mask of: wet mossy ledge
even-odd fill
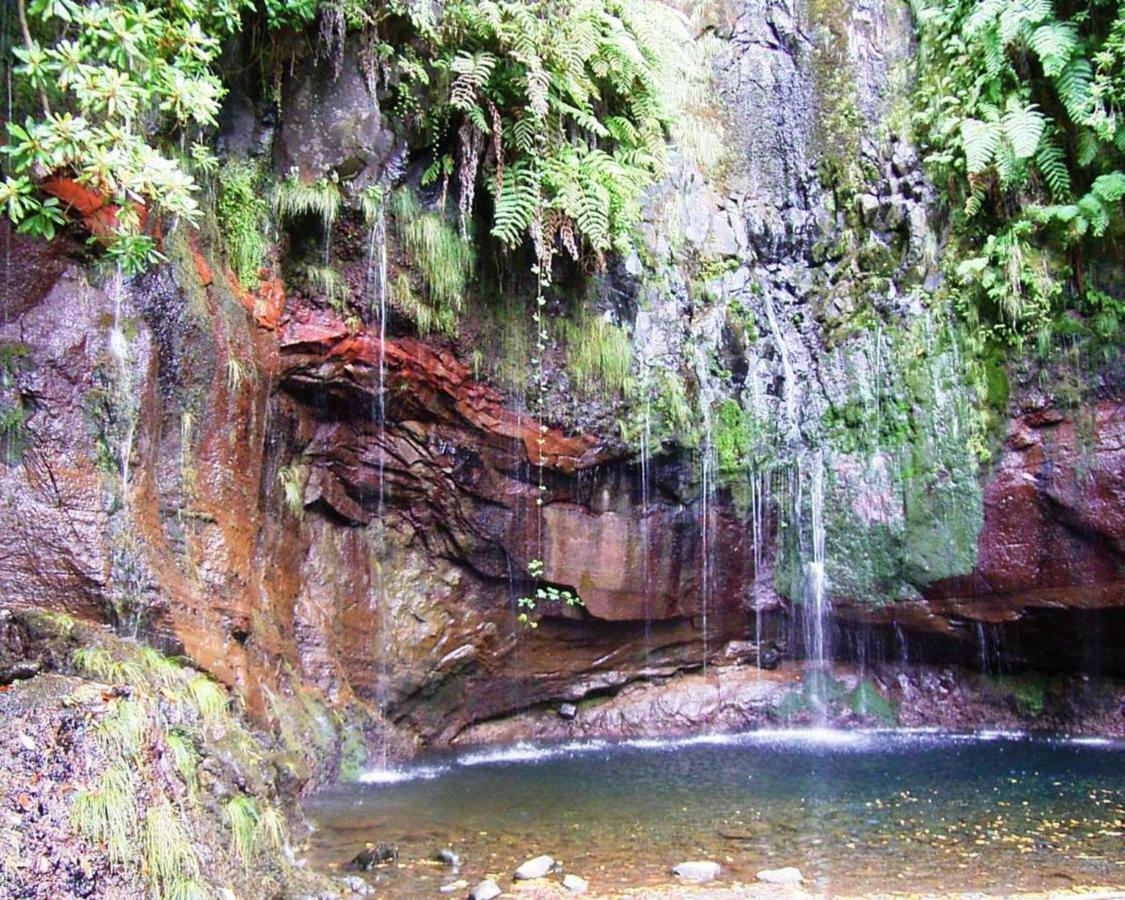
[[[257,728],[227,689],[184,660],[57,612],[0,607],[0,709],[8,762],[0,773],[0,794],[13,800],[9,823],[0,832],[0,891],[6,896],[26,896],[45,889],[57,896],[142,896],[172,900],[226,896],[334,896],[339,889],[330,879],[302,870],[294,857],[304,826],[295,802],[301,793],[329,779],[355,777],[365,746],[343,719],[305,689],[291,696],[270,698],[278,722],[269,736]]]

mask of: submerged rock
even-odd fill
[[[568,873],[563,878],[562,883],[564,888],[574,894],[583,894],[589,889],[589,882],[585,879],[573,874]]]
[[[363,850],[354,857],[350,865],[361,871],[367,871],[379,865],[396,861],[398,857],[398,851],[396,847],[385,843],[376,844],[368,842]]]
[[[452,893],[460,891],[467,887],[468,887],[468,882],[463,879],[459,879],[455,881],[441,886],[438,890],[442,893]]]
[[[557,867],[555,861],[550,855],[541,855],[525,862],[516,869],[513,876],[516,880],[529,880],[544,877]]]
[[[718,863],[711,861],[687,861],[674,866],[672,871],[683,883],[698,884],[713,881],[719,876],[721,868]]]
[[[490,879],[486,879],[475,886],[469,895],[469,900],[493,900],[504,892],[495,881]]]
[[[786,886],[796,886],[801,884],[804,880],[800,870],[794,867],[782,867],[784,868],[761,870],[756,874],[756,878],[763,883]]]
[[[462,860],[459,854],[455,852],[452,848],[443,848],[435,854],[435,859],[440,862],[452,868],[455,872],[459,870],[462,864]]]

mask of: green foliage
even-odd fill
[[[575,319],[564,319],[558,324],[566,349],[568,370],[578,390],[586,396],[611,397],[622,394],[628,383],[633,360],[633,343],[627,331],[603,316],[583,313]]]
[[[302,515],[304,508],[304,489],[308,474],[307,466],[297,463],[279,468],[277,479],[282,488],[285,504],[295,516]]]
[[[434,331],[446,334],[456,334],[467,288],[475,267],[476,258],[474,246],[461,236],[440,212],[423,209],[414,193],[405,188],[391,194],[390,207],[394,232],[407,261],[418,274],[424,298],[420,300],[405,272],[399,272],[390,292],[392,302],[403,312],[412,317],[422,333]]]
[[[253,798],[244,794],[238,794],[223,804],[223,816],[231,832],[231,843],[232,851],[245,865],[249,864],[259,846],[260,836],[261,814],[257,804]]]
[[[981,331],[979,352],[988,344],[1022,347],[1028,337],[1057,331],[1069,311],[1083,311],[1088,284],[1082,261],[1112,246],[1122,228],[1122,199],[1125,194],[1125,120],[1119,115],[1125,96],[1125,9],[1112,0],[1098,0],[1079,7],[1039,0],[913,0],[920,35],[919,84],[915,122],[936,182],[946,185],[956,207],[955,239],[949,259],[952,299],[970,327]]]
[[[893,726],[896,722],[893,706],[879,691],[875,684],[865,679],[859,681],[849,696],[849,705],[852,712],[859,716],[876,718],[884,725]]]
[[[20,231],[51,237],[65,217],[56,199],[42,197],[37,184],[52,174],[72,174],[121,208],[115,238],[110,244],[111,257],[131,271],[142,269],[155,255],[153,238],[141,233],[140,220],[130,205],[138,202],[165,214],[195,221],[199,216],[192,160],[174,150],[215,124],[223,89],[213,68],[223,37],[238,29],[242,10],[252,5],[250,0],[176,0],[168,3],[59,0],[51,3],[33,3],[21,46],[12,50],[18,63],[12,70],[21,87],[35,94],[35,113],[7,123],[8,139],[3,149],[10,161],[10,173],[0,189],[0,203]]]
[[[347,284],[338,270],[331,265],[309,264],[303,268],[303,273],[312,291],[325,299],[331,308],[342,315],[346,310],[350,295]]]
[[[92,842],[105,844],[109,858],[117,864],[132,859],[134,851],[131,836],[134,832],[136,823],[136,782],[132,767],[126,764],[117,764],[106,769],[94,786],[77,791],[72,808],[72,822]]]
[[[293,219],[308,215],[313,215],[319,218],[325,231],[331,228],[339,213],[342,203],[342,195],[338,179],[335,173],[312,182],[304,181],[296,171],[291,171],[286,178],[276,185],[273,196],[273,201],[276,212],[281,219]]]
[[[657,178],[665,163],[665,142],[671,118],[670,86],[683,82],[687,63],[680,54],[689,41],[681,20],[661,6],[630,0],[484,0],[446,3],[439,21],[421,25],[422,57],[411,51],[400,56],[406,90],[414,92],[401,106],[431,138],[436,151],[426,181],[447,180],[456,168],[461,190],[459,200],[463,233],[474,206],[478,184],[482,182],[493,197],[492,234],[508,247],[531,240],[542,268],[547,269],[556,243],[576,258],[585,250],[599,257],[608,250],[629,248],[642,190]],[[447,94],[434,98],[434,85],[446,85]]]
[[[146,813],[142,837],[143,852],[150,882],[155,885],[157,897],[170,898],[202,897],[206,894],[199,880],[200,866],[189,837],[182,823],[181,817],[167,800],[161,799],[149,807]]]
[[[519,609],[518,620],[533,629],[538,627],[538,622],[533,616],[540,602],[562,603],[569,607],[575,607],[584,605],[580,597],[571,590],[548,585],[542,582],[544,571],[543,560],[535,559],[528,564],[528,573],[538,583],[532,595],[521,597],[516,601]]]
[[[217,217],[230,265],[241,284],[251,289],[257,286],[267,247],[265,231],[268,206],[262,196],[261,173],[257,166],[245,160],[232,160],[227,162],[219,172],[219,188],[217,206]]]

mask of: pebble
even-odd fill
[[[709,882],[716,879],[720,872],[720,865],[712,861],[686,861],[673,867],[673,873],[684,883],[698,884]]]
[[[28,751],[34,751],[36,748],[36,744],[28,735],[21,733],[19,736],[19,741],[23,748]]]
[[[498,897],[503,893],[498,884],[494,880],[488,879],[479,883],[470,893],[469,900],[493,900]]]
[[[463,879],[460,879],[453,882],[440,886],[439,891],[442,893],[451,893],[461,891],[468,887],[468,882]]]
[[[530,880],[544,877],[555,867],[555,861],[550,855],[542,855],[526,861],[518,867],[513,876],[517,880]]]
[[[567,873],[562,880],[563,887],[570,892],[576,894],[584,894],[590,886],[588,881],[576,875]]]
[[[800,885],[804,880],[800,870],[794,867],[785,867],[777,869],[770,869],[759,871],[756,875],[757,879],[762,882],[777,885],[792,886]]]
[[[577,714],[577,706],[572,703],[562,703],[557,709],[558,716],[566,720],[570,720],[575,718]]]

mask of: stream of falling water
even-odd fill
[[[644,619],[643,632],[644,667],[649,666],[651,651],[651,622],[652,618],[651,599],[650,531],[649,514],[649,492],[651,437],[651,370],[646,360],[642,365],[643,394],[644,400],[640,460],[641,500],[641,541],[643,576],[642,614]]]
[[[828,626],[830,610],[825,560],[824,492],[824,465],[823,450],[819,448],[811,458],[811,471],[809,475],[809,500],[811,540],[811,558],[805,564],[804,604],[803,615],[804,640],[807,658],[818,674],[822,673],[831,653]],[[819,675],[810,681],[813,687],[812,695],[819,707],[823,698],[820,694],[822,680]],[[798,483],[804,481],[799,472]]]
[[[119,396],[124,404],[129,404],[126,412],[128,420],[120,450],[120,502],[123,507],[128,505],[129,466],[137,419],[132,406],[134,399],[134,387],[130,365],[128,340],[122,326],[122,300],[125,290],[124,274],[119,265],[110,280],[108,287],[113,303],[113,322],[109,335],[109,352],[118,367],[120,382],[118,386]]]
[[[378,324],[378,382],[375,411],[379,430],[377,473],[376,515],[373,523],[375,530],[375,598],[378,622],[380,668],[377,692],[380,713],[386,718],[389,704],[390,656],[391,647],[390,632],[392,621],[388,607],[383,566],[386,555],[385,528],[385,460],[387,451],[386,430],[386,376],[387,264],[386,209],[385,199],[380,199],[372,221],[369,241],[367,282],[369,294],[373,298]],[[385,769],[388,762],[387,742],[382,743],[382,764]],[[330,246],[326,241],[326,255]]]

